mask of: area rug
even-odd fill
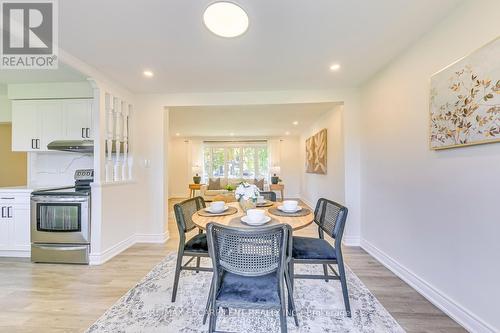
[[[122,333],[197,332],[208,332],[208,323],[203,326],[202,321],[212,272],[182,271],[176,302],[171,304],[171,298],[176,259],[176,253],[171,253],[150,272],[133,288],[99,318],[86,332]],[[346,267],[352,314],[352,318],[347,318],[345,314],[340,283],[334,280],[327,283],[323,280],[296,280],[294,293],[299,321],[299,327],[295,326],[292,318],[288,317],[288,332],[368,332],[372,333],[387,332],[405,332],[400,326],[350,269]],[[219,314],[217,321],[217,331],[232,332],[280,332],[278,313],[271,311],[267,312],[259,311],[231,309],[229,314]],[[296,265],[295,273],[314,274],[322,274],[322,266],[310,265]],[[203,265],[210,266],[209,258],[204,259]]]

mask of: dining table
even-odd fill
[[[206,230],[207,224],[211,222],[219,223],[219,224],[232,227],[249,228],[255,228],[255,226],[249,225],[241,221],[241,218],[246,215],[246,214],[240,206],[238,202],[233,202],[225,204],[229,207],[233,207],[237,210],[232,214],[219,216],[221,215],[205,216],[209,214],[200,215],[200,211],[196,212],[192,215],[192,222],[201,229]],[[281,205],[281,202],[274,202],[267,207],[257,207],[255,208],[266,210],[266,215],[271,217],[271,221],[263,225],[266,226],[284,223],[290,225],[293,230],[299,230],[305,228],[313,222],[314,218],[314,214],[312,210],[307,207],[303,207],[303,209],[307,209],[309,213],[303,216],[285,216],[272,214],[268,209],[275,208]]]

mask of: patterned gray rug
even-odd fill
[[[104,332],[120,333],[139,332],[143,333],[176,332],[207,332],[209,324],[203,325],[202,320],[212,273],[206,272],[182,271],[176,303],[170,303],[176,259],[176,253],[171,253],[88,329],[87,333]],[[288,320],[288,332],[368,332],[372,333],[387,332],[405,332],[350,269],[346,267],[352,314],[352,318],[347,318],[345,314],[340,283],[336,281],[312,280],[296,280],[294,293],[300,326],[296,327],[291,316]],[[277,313],[262,313],[262,310],[258,311],[231,309],[229,315],[220,314],[217,321],[217,330],[236,332],[279,332],[279,319]],[[296,265],[296,273],[322,273],[322,266]],[[204,265],[209,267],[209,262],[206,258]]]

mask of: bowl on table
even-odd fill
[[[226,210],[227,208],[226,203],[223,201],[215,201],[211,203],[207,210],[211,213],[220,213]]]
[[[265,214],[265,210],[259,209],[250,209],[246,211],[247,215],[242,217],[241,220],[246,223],[250,225],[261,225],[266,223],[270,221],[271,219],[270,217]]]
[[[299,211],[298,201],[294,200],[286,200],[282,202],[282,210],[286,212],[296,212],[298,209]]]

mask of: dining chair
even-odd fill
[[[270,201],[275,202],[277,201],[276,193],[272,191],[260,191],[260,195],[264,197],[265,199]]]
[[[340,280],[347,317],[351,317],[351,312],[341,245],[343,234],[348,212],[347,208],[333,201],[322,198],[317,202],[314,214],[314,221],[318,226],[319,238],[303,237],[293,236],[292,247],[292,257],[289,263],[289,269],[291,278],[292,288],[294,279],[325,279],[326,283],[329,280]],[[324,275],[312,275],[294,274],[294,264],[322,264]],[[324,238],[325,233],[334,239],[334,247]],[[333,268],[332,264],[338,265],[338,272]],[[328,275],[328,268],[331,269],[334,275]]]
[[[287,332],[287,313],[285,289],[287,285],[289,302],[297,327],[298,323],[290,285],[290,281],[287,269],[291,247],[291,227],[285,224],[263,227],[257,227],[251,230],[225,226],[215,223],[209,223],[207,229],[209,252],[212,259],[214,269],[207,310],[210,314],[209,327],[209,332],[214,332],[216,328],[217,315],[219,308],[260,309],[279,310],[281,333]]]
[[[198,233],[186,242],[186,233],[192,231],[196,226],[192,220],[192,215],[201,209],[206,207],[204,199],[200,196],[183,201],[174,205],[174,210],[176,222],[179,233],[179,243],[174,281],[172,296],[172,302],[175,302],[180,274],[181,270],[194,270],[198,273],[200,271],[212,271],[212,268],[200,267],[200,261],[201,257],[209,257],[208,251],[207,238],[205,233],[200,229]],[[184,256],[191,257],[183,266],[182,261]],[[196,267],[188,266],[196,257]]]

